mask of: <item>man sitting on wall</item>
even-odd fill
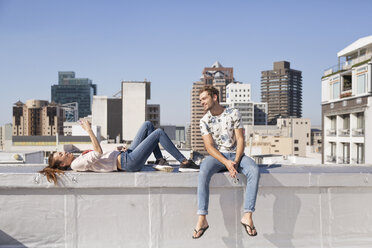
[[[219,94],[218,90],[211,86],[206,85],[200,91],[200,100],[204,110],[206,113],[200,121],[200,127],[203,140],[207,151],[211,155],[204,159],[200,167],[198,183],[198,209],[197,213],[199,217],[193,236],[194,239],[200,238],[209,227],[206,217],[208,213],[209,193],[209,184],[213,174],[222,171],[228,171],[232,179],[237,182],[237,173],[241,171],[247,178],[244,206],[244,212],[241,223],[249,236],[256,236],[257,234],[252,218],[252,213],[254,212],[259,180],[259,169],[255,162],[249,157],[244,155],[244,149],[245,145],[244,136],[240,113],[237,109],[229,108],[223,108],[219,103]]]

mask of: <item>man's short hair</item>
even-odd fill
[[[209,94],[213,99],[213,95],[217,95],[217,100],[219,103],[219,93],[218,89],[217,89],[214,87],[210,85],[205,85],[200,89],[199,94],[199,95],[203,93],[204,91],[208,92],[208,96]]]

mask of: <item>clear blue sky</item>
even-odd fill
[[[91,78],[98,86],[98,95],[110,96],[120,90],[120,81],[125,80],[142,80],[146,78],[152,82],[152,96],[151,103],[159,103],[161,107],[161,124],[185,124],[190,122],[190,91],[193,82],[199,80],[203,68],[212,65],[217,59],[224,66],[234,68],[235,79],[252,85],[252,97],[254,101],[260,101],[260,73],[264,70],[270,70],[274,61],[286,60],[290,62],[292,68],[303,71],[303,117],[311,118],[313,124],[321,124],[320,94],[321,95],[320,79],[325,69],[337,64],[337,52],[359,38],[372,34],[371,23],[372,1],[365,0],[345,1],[247,1],[192,0],[184,1],[118,1],[68,0],[62,1],[32,0],[0,0],[0,126],[12,121],[12,105],[19,100],[24,102],[29,99],[50,100],[51,85],[57,83],[57,73],[64,70],[75,71],[77,77]]]

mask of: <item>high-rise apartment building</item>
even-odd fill
[[[322,126],[323,134],[322,163],[331,164],[368,164],[372,163],[372,153],[367,152],[372,148],[372,130],[366,127],[372,126],[372,111],[371,107],[372,97],[372,36],[367,36],[356,41],[337,53],[339,64],[326,70],[322,79]]]
[[[234,81],[233,72],[233,68],[229,67],[224,67],[217,61],[210,67],[204,68],[200,81],[194,82],[192,87],[191,94],[191,122],[190,126],[191,138],[191,150],[206,153],[200,131],[199,123],[201,119],[205,113],[200,103],[199,96],[199,92],[201,88],[205,85],[212,85],[219,90],[219,98],[220,102],[226,102],[226,86]]]
[[[48,101],[38,100],[28,100],[25,105],[19,101],[13,105],[13,136],[55,136],[58,132],[58,134],[63,135],[63,128],[64,112],[60,105],[53,103],[48,103]]]
[[[302,117],[302,72],[298,70],[290,69],[290,63],[286,61],[282,61],[278,62],[274,62],[273,70],[261,71],[261,101],[268,104],[268,124],[272,125],[276,124],[276,120],[280,117],[285,118],[293,117],[298,118]]]
[[[77,102],[78,104],[78,117],[80,118],[85,117],[91,114],[91,110],[93,99],[93,95],[97,95],[97,88],[96,84],[92,84],[92,80],[85,78],[75,78],[75,72],[71,71],[65,72],[58,72],[58,85],[51,85],[51,97],[52,101],[62,104]]]

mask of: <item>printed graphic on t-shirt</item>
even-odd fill
[[[234,130],[236,129],[243,128],[241,121],[241,116],[238,110],[233,108],[227,108],[218,116],[214,116],[208,111],[203,117],[200,121],[200,126],[201,134],[204,135],[211,134],[215,144],[216,149],[222,152],[236,152],[236,139]]]

